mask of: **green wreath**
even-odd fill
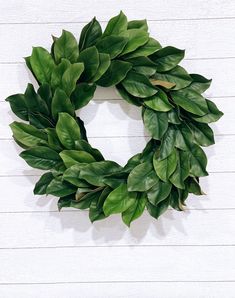
[[[199,177],[208,175],[206,170],[207,158],[201,147],[214,144],[213,132],[207,123],[216,121],[224,114],[217,109],[215,104],[201,95],[210,85],[211,81],[198,74],[188,74],[185,69],[178,65],[184,56],[184,51],[170,46],[162,47],[159,42],[149,36],[146,20],[136,20],[128,22],[126,16],[121,12],[109,21],[103,33],[100,24],[95,18],[83,28],[78,44],[72,33],[64,30],[59,38],[53,37],[51,53],[40,47],[34,47],[30,57],[25,58],[27,65],[40,85],[36,93],[32,84],[28,84],[25,93],[13,95],[7,98],[14,113],[25,122],[13,122],[10,126],[13,132],[13,136],[18,145],[25,149],[20,155],[31,167],[49,171],[41,176],[34,189],[34,194],[49,194],[59,197],[58,208],[71,207],[81,209],[88,209],[91,222],[105,218],[114,213],[121,213],[124,223],[128,225],[142,214],[146,207],[151,216],[158,218],[169,206],[180,211],[184,208],[186,199],[189,193],[199,195],[203,194],[199,184]],[[128,160],[124,168],[113,161],[105,160],[101,153],[89,144],[83,122],[74,112],[85,106],[92,99],[97,85],[105,87],[115,86],[124,100],[131,104],[141,107],[144,125],[152,137],[142,152],[137,154]]]

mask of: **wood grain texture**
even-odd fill
[[[159,298],[233,298],[235,290],[235,230],[234,226],[235,212],[234,182],[235,178],[235,40],[235,2],[231,0],[222,1],[214,0],[149,0],[149,2],[124,0],[117,1],[111,0],[77,0],[42,0],[34,2],[27,0],[0,1],[0,42],[1,46],[0,57],[0,198],[0,297],[9,298],[76,298],[112,297]],[[90,224],[86,211],[68,209],[59,213],[56,206],[57,198],[33,195],[33,188],[41,172],[31,168],[18,156],[20,149],[13,141],[8,125],[16,119],[4,99],[11,94],[24,92],[28,81],[37,86],[32,76],[26,68],[22,57],[29,55],[33,46],[43,46],[49,49],[51,42],[51,34],[59,35],[62,29],[70,30],[78,37],[83,26],[96,14],[103,28],[110,17],[118,13],[122,9],[130,19],[146,18],[149,22],[150,34],[164,44],[186,49],[186,59],[180,64],[191,73],[199,73],[213,80],[211,88],[206,92],[206,96],[212,99],[225,114],[219,122],[212,125],[216,135],[216,145],[205,149],[209,160],[208,169],[211,175],[201,179],[201,184],[207,195],[202,197],[190,196],[185,213],[169,209],[165,215],[157,221],[153,219],[146,213],[138,220],[133,223],[130,230],[123,225],[119,216],[113,216],[106,220]],[[84,119],[91,143],[102,151],[105,157],[124,164],[130,156],[142,150],[146,143],[148,134],[144,129],[138,108],[131,106],[124,102],[113,88],[97,88],[94,100],[78,114]]]

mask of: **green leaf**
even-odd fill
[[[110,55],[110,58],[113,59],[119,55],[122,52],[128,41],[128,38],[123,36],[109,35],[111,36],[106,36],[101,39],[97,42],[96,46],[99,52],[105,53]]]
[[[79,47],[80,51],[81,51],[96,44],[97,40],[101,37],[102,33],[102,30],[100,25],[96,18],[94,17],[91,22],[88,23],[82,30],[80,37],[79,43]]]
[[[209,146],[214,144],[215,143],[214,138],[213,130],[210,128],[208,124],[193,122],[189,122],[188,124],[191,129],[194,136],[194,138],[197,144],[201,146]]]
[[[134,58],[126,60],[128,62],[132,64],[133,65],[133,69],[134,71],[144,75],[147,76],[152,76],[156,71],[156,67],[155,63],[154,63],[147,57],[136,57],[138,58]]]
[[[78,61],[84,64],[84,70],[81,76],[81,79],[85,81],[89,81],[95,74],[97,71],[99,64],[99,54],[97,48],[94,46],[87,48],[82,51],[79,56]]]
[[[63,73],[61,84],[62,84],[62,88],[66,93],[69,97],[71,94],[74,90],[76,86],[76,84],[84,69],[84,67],[83,63],[74,63]]]
[[[176,168],[177,164],[177,157],[176,150],[174,149],[171,154],[164,159],[160,160],[159,159],[159,152],[157,152],[154,154],[153,161],[153,165],[155,170],[158,177],[165,182],[167,182],[168,181],[170,176],[172,175]]]
[[[134,51],[141,46],[147,43],[148,39],[149,39],[149,35],[145,30],[137,29],[129,29],[128,31],[127,29],[128,37],[128,41],[124,49],[121,53],[121,57],[122,56],[129,53]]]
[[[153,138],[159,140],[160,140],[166,131],[168,127],[168,125],[167,114],[163,112],[159,112],[146,108],[144,112],[144,114],[143,118],[145,126],[150,133]]]
[[[132,206],[136,199],[137,194],[134,192],[128,192],[126,184],[121,184],[121,185],[112,191],[108,196],[104,203],[103,209],[106,216],[117,213],[121,213],[123,212]]]
[[[191,131],[187,125],[185,124],[180,124],[182,125],[175,126],[175,130],[176,134],[175,139],[175,147],[176,147],[182,150],[190,150],[190,149],[193,144],[193,136]]]
[[[73,34],[65,30],[63,30],[61,36],[55,40],[53,50],[54,56],[56,63],[59,63],[63,57],[67,59],[72,63],[78,62],[77,61],[79,55],[78,44],[76,39]]]
[[[88,104],[89,102],[93,97],[96,89],[96,85],[94,84],[82,83],[78,83],[80,84],[77,84],[75,89],[71,95],[71,100],[74,105],[75,109],[80,109]]]
[[[102,192],[102,189],[98,188],[94,190],[93,190],[86,194],[82,196],[82,198],[80,200],[72,201],[70,205],[72,207],[80,209],[85,209],[90,208],[91,205],[93,201],[98,199]]]
[[[145,98],[144,102],[145,106],[146,106],[156,111],[165,112],[166,112],[172,109],[173,106],[168,100],[167,94],[163,91],[162,90],[158,90],[158,92],[154,95],[148,98]]]
[[[165,200],[169,195],[171,191],[172,186],[171,183],[167,182],[163,182],[159,180],[158,181],[147,193],[147,196],[150,203],[156,206],[161,202]]]
[[[30,57],[30,64],[34,74],[39,82],[42,84],[43,83],[50,83],[51,77],[52,72],[55,66],[54,60],[47,50],[41,47],[34,47],[32,53]]]
[[[75,111],[69,97],[67,95],[62,89],[57,88],[52,99],[51,109],[52,111],[52,116],[54,120],[57,120],[58,118],[59,113],[64,112],[65,112],[71,115],[72,117],[75,113]]]
[[[202,93],[204,92],[210,87],[211,83],[212,80],[207,79],[204,77],[198,74],[190,74],[190,75],[193,80],[191,84],[190,83],[190,88],[201,94]]]
[[[183,189],[185,188],[184,180],[188,177],[189,173],[189,153],[186,151],[177,151],[177,166],[174,172],[170,178],[169,177],[170,182],[178,188]]]
[[[41,146],[37,146],[32,148],[31,148],[21,152],[20,157],[22,157],[27,163],[30,167],[46,170],[48,170],[53,168],[60,163],[61,163],[61,159],[58,153],[55,151],[47,147]]]
[[[79,141],[75,141],[75,144],[76,150],[80,150],[85,151],[91,154],[96,160],[96,161],[100,161],[104,160],[104,158],[98,149],[92,148],[90,144],[87,141],[83,140],[77,140]]]
[[[51,172],[46,172],[48,173],[43,174],[40,178],[36,184],[34,188],[34,194],[37,195],[41,195],[46,194],[46,190],[51,181],[55,178],[54,177]]]
[[[176,66],[176,67],[172,69],[169,71],[163,73],[159,73],[157,72],[154,76],[155,79],[165,81],[176,84],[176,85],[173,89],[173,90],[177,90],[182,89],[188,86],[192,81],[192,79],[185,69],[180,66]]]
[[[79,177],[81,170],[82,167],[86,166],[86,164],[80,164],[80,163],[72,166],[66,170],[65,171],[63,175],[63,179],[76,186],[81,188],[85,188],[90,187],[90,183],[89,185],[87,182],[80,178]]]
[[[205,195],[205,194],[201,189],[200,185],[199,184],[199,180],[197,180],[197,179],[193,177],[189,177],[186,181],[186,182],[188,189],[189,192],[194,194],[197,195]]]
[[[63,147],[59,140],[59,139],[56,132],[55,128],[49,128],[45,129],[45,130],[47,134],[48,140],[48,144],[50,148],[56,151],[60,151],[59,152],[63,150]]]
[[[29,110],[29,112],[32,112],[37,114],[39,112],[47,116],[49,116],[49,112],[48,107],[45,101],[36,93],[32,84],[28,84],[25,93],[25,100]]]
[[[124,79],[131,68],[132,67],[130,63],[118,60],[113,60],[115,61],[112,61],[108,69],[104,74],[96,83],[101,86],[104,87],[108,87],[114,85],[116,85]]]
[[[154,39],[150,37],[148,41],[142,46],[138,48],[134,51],[124,56],[126,57],[124,58],[131,59],[129,58],[144,57],[142,56],[146,57],[152,54],[158,50],[161,49],[161,46],[159,42]]]
[[[173,109],[171,110],[167,113],[168,117],[168,122],[174,124],[178,125],[182,123],[181,122],[179,116],[180,114],[179,109],[176,108],[176,110]]]
[[[125,171],[121,171],[116,173],[110,174],[104,177],[102,180],[104,184],[109,186],[113,189],[118,187],[121,184],[126,183],[127,177],[127,173]]]
[[[62,197],[67,196],[76,192],[76,187],[70,184],[65,181],[63,181],[61,177],[56,177],[51,181],[46,190],[46,193],[49,194],[59,197]]]
[[[116,86],[116,90],[117,88],[118,92],[123,99],[127,101],[127,102],[136,106],[141,106],[142,104],[141,99],[137,97],[135,97],[128,93],[125,89],[121,84],[121,83],[117,85]]]
[[[63,58],[60,64],[56,65],[53,70],[52,72],[51,79],[51,85],[53,90],[54,90],[59,87],[61,88],[62,84],[62,79],[63,75],[68,68],[70,68],[71,64],[69,61],[69,60]]]
[[[126,32],[127,31],[128,21],[127,23],[127,18],[123,12],[121,10],[120,13],[116,16],[110,19],[104,31],[103,36],[116,35],[120,35]]]
[[[148,202],[146,206],[147,206],[147,209],[150,215],[156,219],[158,219],[160,216],[161,215],[168,209],[170,202],[169,204],[169,199],[167,199],[161,202],[156,206],[155,206]]]
[[[25,121],[28,121],[28,109],[24,94],[16,94],[9,97],[5,99],[10,103],[11,109],[15,115],[19,117],[21,119]]]
[[[204,152],[198,145],[194,145],[191,149],[190,154],[190,175],[197,177],[207,176],[208,174],[206,170],[207,162],[207,158]]]
[[[56,125],[56,132],[60,141],[64,146],[65,148],[70,149],[75,149],[75,141],[81,139],[80,129],[76,121],[73,117],[66,113],[60,113],[59,116],[58,121]]]
[[[175,48],[175,47],[168,46],[159,50],[149,57],[154,63],[155,61],[156,67],[158,72],[165,72],[170,70],[177,66],[179,63],[184,57],[185,52],[186,51]]]
[[[16,121],[12,123],[11,122],[10,126],[13,133],[14,139],[18,140],[19,142],[28,147],[33,147],[39,145],[46,145],[47,143],[47,135],[42,131],[38,129],[31,125],[23,123],[17,122]]]
[[[127,91],[132,95],[137,97],[144,98],[149,97],[157,93],[158,90],[152,85],[147,77],[141,74],[134,72],[135,71],[130,71],[122,82],[122,84]]]
[[[90,154],[84,151],[70,150],[63,150],[63,151],[59,153],[59,154],[63,161],[66,167],[67,168],[68,168],[76,164],[77,163],[88,163],[95,162],[95,161],[94,157]]]
[[[97,71],[94,76],[95,77],[92,77],[91,81],[94,82],[95,82],[100,79],[105,72],[106,72],[109,67],[111,62],[109,54],[101,53],[99,53],[99,65]]]
[[[52,95],[52,91],[50,85],[46,83],[43,84],[38,88],[37,93],[43,101],[44,102],[45,102],[47,106],[47,110],[50,111],[51,109]]]
[[[71,202],[74,201],[75,196],[73,195],[74,194],[70,195],[63,197],[60,198],[57,203],[58,209],[60,212],[62,208],[69,207],[71,206]]]
[[[131,222],[135,220],[140,217],[143,213],[146,205],[147,199],[146,194],[144,193],[140,194],[139,192],[137,196],[137,197],[133,204],[126,210],[123,212],[122,213],[122,219],[125,224],[129,227],[130,227]]]
[[[144,162],[144,163],[137,165],[130,173],[127,181],[128,191],[136,191],[143,192],[149,190],[156,182],[157,184],[158,179],[151,163],[149,162]]]
[[[207,99],[206,100],[208,111],[208,113],[201,117],[199,117],[193,116],[192,118],[196,121],[202,123],[209,123],[218,121],[223,115],[224,114],[220,111],[218,109],[215,104],[211,101]]]
[[[198,93],[195,91],[190,89],[190,88],[186,88],[184,89],[172,92],[171,91],[171,95],[175,103],[182,107],[183,109],[196,115],[202,116],[208,113],[208,109],[206,101],[203,96],[202,96]]]
[[[159,158],[160,160],[164,159],[169,156],[172,152],[174,148],[175,144],[176,133],[174,128],[171,124],[168,128],[161,141],[160,151]]]
[[[103,205],[105,200],[111,191],[112,189],[109,187],[105,187],[99,196],[100,197],[95,198],[92,202],[89,209],[89,217],[91,221],[92,222],[103,219],[106,217],[103,211]]]
[[[127,29],[141,29],[145,31],[149,31],[148,30],[147,20],[145,19],[141,20],[133,20],[128,22],[128,26]]]
[[[111,161],[102,161],[98,162],[94,162],[86,165],[87,166],[82,167],[81,171],[79,175],[80,178],[85,180],[89,183],[96,186],[105,186],[104,181],[103,183],[103,178],[108,175],[119,171],[123,168],[116,163]]]

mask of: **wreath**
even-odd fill
[[[83,28],[78,42],[71,32],[63,30],[61,37],[53,37],[51,52],[41,47],[34,47],[31,56],[25,58],[26,63],[40,86],[36,92],[32,84],[28,84],[25,93],[13,95],[7,98],[12,110],[23,122],[14,122],[10,125],[15,142],[25,149],[20,155],[31,167],[48,171],[35,184],[34,195],[50,194],[59,197],[58,208],[71,207],[81,209],[89,209],[89,217],[92,222],[105,218],[112,214],[121,213],[123,222],[128,225],[140,216],[146,208],[151,216],[157,218],[170,207],[182,211],[189,193],[203,195],[198,178],[208,175],[206,170],[207,158],[201,147],[214,144],[213,132],[208,123],[216,121],[223,115],[212,101],[204,98],[202,94],[210,85],[211,81],[198,74],[188,74],[184,68],[178,65],[184,56],[184,51],[170,46],[162,47],[158,41],[149,36],[146,20],[138,20],[128,21],[124,13],[120,14],[110,19],[103,33],[98,21],[94,18]],[[83,121],[76,115],[76,111],[89,103],[95,92],[97,86],[107,87],[115,86],[122,98],[129,103],[142,108],[143,122],[151,137],[143,151],[130,158],[125,166],[121,166],[114,161],[106,160],[98,149],[93,148],[88,141]]]

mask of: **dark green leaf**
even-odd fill
[[[73,116],[75,112],[72,104],[69,97],[67,95],[62,89],[57,88],[52,99],[51,109],[52,111],[52,116],[54,120],[57,120],[58,118],[59,113],[64,112],[65,112]]]
[[[156,71],[156,67],[155,63],[154,63],[147,57],[136,57],[138,58],[134,58],[126,60],[128,62],[132,64],[133,65],[133,69],[134,71],[144,75],[147,76],[152,76]]]
[[[167,113],[154,111],[148,108],[146,108],[146,110],[144,112],[144,116],[143,118],[145,126],[150,133],[153,138],[159,140],[160,140],[166,131],[168,127]]]
[[[63,147],[59,140],[59,139],[56,132],[55,128],[48,128],[44,131],[46,131],[48,139],[48,144],[50,148],[56,151],[60,151],[59,152],[63,150]]]
[[[208,109],[208,113],[201,117],[195,117],[197,116],[191,117],[196,121],[202,123],[209,123],[218,121],[223,115],[224,114],[220,111],[218,109],[215,104],[211,101],[210,100],[206,99],[206,101]]]
[[[212,80],[207,79],[204,77],[198,74],[190,74],[190,75],[193,80],[191,84],[190,83],[190,88],[201,94],[202,93],[204,92],[210,87],[211,83]]]
[[[94,82],[95,82],[100,79],[105,72],[106,72],[110,65],[111,61],[109,54],[101,53],[99,53],[99,65],[97,71],[93,77],[92,77],[91,81]]]
[[[92,21],[87,24],[82,30],[80,37],[79,43],[79,47],[80,51],[81,51],[96,44],[97,40],[101,37],[102,33],[102,30],[100,25],[96,18],[93,18]]]
[[[94,84],[82,83],[78,83],[80,84],[77,84],[75,89],[71,95],[71,100],[74,105],[75,109],[80,109],[89,103],[89,102],[93,97],[96,89],[96,85]]]
[[[95,162],[95,161],[94,157],[90,154],[84,151],[70,150],[64,150],[59,154],[63,161],[67,169],[77,163],[88,163]]]
[[[46,190],[51,181],[55,178],[54,177],[51,172],[46,172],[48,173],[43,174],[40,178],[36,184],[34,188],[34,194],[37,195],[41,195],[46,194]]]
[[[136,20],[130,21],[129,20],[127,29],[141,29],[147,31],[148,31],[148,29],[147,20],[145,19],[141,20]]]
[[[188,124],[192,131],[194,136],[194,138],[197,144],[201,146],[209,146],[214,144],[215,143],[214,138],[213,130],[210,128],[208,124],[193,122],[189,122]]]
[[[59,65],[56,65],[56,67],[54,67],[51,77],[51,85],[54,90],[59,87],[61,88],[62,86],[62,78],[65,72],[69,67],[70,69],[71,63],[66,59],[62,59],[62,60]]]
[[[82,51],[79,56],[78,61],[84,64],[84,70],[81,76],[81,80],[88,81],[94,76],[97,71],[99,64],[99,54],[97,48],[94,46],[87,48]]]
[[[202,191],[200,186],[199,183],[196,178],[192,177],[189,177],[186,181],[186,182],[188,185],[188,190],[189,192],[194,194],[197,195],[204,195],[206,194]]]
[[[109,54],[111,59],[115,58],[116,57],[122,52],[128,41],[128,38],[123,36],[109,35],[111,36],[106,36],[99,40],[96,46],[99,51],[99,52]]]
[[[120,35],[126,32],[127,30],[127,24],[128,26],[127,18],[123,12],[121,10],[120,13],[116,16],[110,19],[104,31],[103,36],[114,35]]]
[[[207,162],[207,158],[204,152],[198,145],[194,145],[191,150],[190,153],[190,175],[197,177],[207,176],[208,174],[206,170]]]
[[[75,165],[71,167],[66,170],[65,171],[63,175],[63,179],[76,186],[81,188],[85,188],[90,187],[90,184],[89,184],[85,181],[84,180],[79,178],[79,177],[81,170],[82,167],[86,166],[86,164],[82,164],[78,163],[80,164],[75,164]]]
[[[128,102],[129,103],[137,106],[141,106],[142,104],[141,99],[137,97],[135,97],[128,93],[125,89],[121,84],[117,84],[119,85],[116,85],[116,87],[118,91],[122,98]]]
[[[134,51],[141,46],[147,43],[148,39],[149,39],[149,35],[145,30],[137,29],[131,29],[127,30],[128,37],[128,41],[124,49],[121,53],[122,56],[129,53]]]
[[[62,84],[62,88],[66,93],[69,97],[74,90],[76,86],[76,83],[81,75],[84,69],[84,67],[83,63],[74,63],[63,73],[61,84]]]
[[[157,206],[152,205],[149,201],[146,206],[147,206],[147,209],[150,215],[155,218],[158,219],[160,215],[161,215],[168,209],[170,202],[169,203],[169,198],[165,199],[165,200],[160,202]]]
[[[50,194],[59,197],[63,197],[72,194],[76,192],[76,187],[70,184],[65,181],[63,181],[61,177],[57,177],[53,179],[47,187],[46,192],[48,194]]]
[[[147,196],[150,203],[156,206],[161,202],[165,200],[169,195],[171,191],[171,187],[172,187],[171,183],[167,182],[163,182],[159,180],[158,181],[147,193]]]
[[[175,144],[176,133],[174,127],[170,125],[167,130],[163,137],[161,142],[159,158],[160,160],[164,159],[169,156],[172,152],[174,148]]]
[[[176,168],[177,164],[177,159],[176,150],[174,149],[171,154],[164,159],[160,160],[159,159],[159,152],[156,152],[153,159],[153,165],[155,170],[158,177],[165,182],[167,182],[168,181],[170,176],[172,175]]]
[[[158,92],[154,95],[144,100],[144,104],[148,107],[154,110],[162,112],[166,112],[172,109],[173,106],[168,100],[167,94],[163,91],[162,90],[158,90]]]
[[[25,96],[24,94],[17,94],[10,96],[6,99],[10,104],[11,108],[15,115],[19,117],[19,118],[23,120],[28,121],[28,108],[26,103]]]
[[[79,141],[75,141],[75,144],[76,150],[80,150],[85,151],[91,154],[96,160],[96,161],[100,161],[104,160],[104,158],[98,149],[92,148],[90,144],[87,141],[83,140],[77,140]]]

